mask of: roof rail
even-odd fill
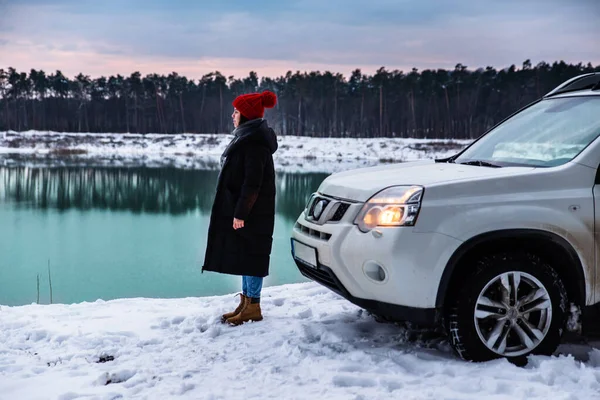
[[[581,90],[589,89],[596,90],[600,84],[600,73],[597,72],[593,73],[583,74],[572,78],[563,83],[542,97],[545,98],[563,93]]]

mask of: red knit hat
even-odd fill
[[[235,108],[245,117],[250,120],[261,118],[263,117],[265,108],[273,108],[277,101],[276,93],[266,90],[261,93],[252,93],[238,96],[232,103]]]

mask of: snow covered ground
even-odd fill
[[[479,364],[461,362],[453,355],[444,339],[432,332],[376,322],[370,315],[315,282],[265,288],[262,306],[265,320],[233,328],[219,323],[219,314],[233,308],[238,300],[232,296],[174,299],[128,299],[68,305],[34,305],[0,308],[0,398],[5,399],[237,399],[454,399],[518,399],[587,400],[600,399],[600,350],[584,345],[562,347],[554,357],[531,357],[527,366],[520,368],[502,360]]]
[[[231,295],[215,297],[174,299],[129,299],[65,305],[0,306],[0,399],[272,399],[454,399],[542,399],[587,400],[600,399],[600,342],[563,345],[553,357],[531,357],[527,366],[520,368],[502,360],[479,364],[462,362],[454,356],[444,338],[433,331],[376,322],[370,315],[315,282],[264,288],[263,297],[264,321],[233,328],[219,323],[219,315],[234,308],[238,300]],[[21,164],[45,165],[78,164],[173,166],[185,168],[217,168],[219,157],[231,136],[225,135],[147,135],[63,134],[48,132],[0,132],[0,165]],[[275,159],[279,170],[330,172],[381,163],[450,156],[469,142],[405,139],[317,139],[281,136]]]
[[[20,132],[0,132],[0,165],[15,163],[15,155],[28,155],[20,158],[33,165],[56,164],[66,160],[85,163],[92,161],[96,164],[121,166],[130,164],[152,166],[172,165],[182,168],[217,168],[220,155],[232,137],[231,135],[193,134],[164,135],[160,134],[117,134],[63,133],[34,131]],[[427,158],[446,157],[454,154],[471,141],[465,140],[400,139],[383,138],[379,139],[361,139],[311,138],[292,136],[281,136],[279,140],[279,148],[274,157],[278,170],[290,172],[300,171],[307,172],[336,172],[347,169],[373,165],[383,162],[398,162]]]

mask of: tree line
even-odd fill
[[[515,65],[499,70],[490,66],[473,70],[460,63],[453,69],[419,70],[414,68],[409,72],[380,68],[372,76],[355,69],[349,77],[333,72],[290,72],[277,78],[260,77],[253,71],[245,78],[226,77],[219,72],[212,72],[197,80],[189,79],[174,72],[168,75],[132,73],[129,77],[118,75],[93,79],[81,73],[71,79],[58,70],[47,75],[43,70],[18,71],[11,67],[0,70],[0,130],[45,130],[67,132],[158,133],[223,133],[232,131],[231,102],[239,94],[269,89],[278,95],[278,105],[264,115],[278,134],[323,137],[402,137],[425,138],[474,138],[519,108],[538,98],[569,78],[583,73],[600,71],[600,65],[568,64],[563,61],[551,63],[541,62],[534,66],[526,59],[518,69]]]

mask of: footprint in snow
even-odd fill
[[[350,364],[340,368],[339,371],[344,372],[365,372],[366,370],[366,368],[361,364]]]
[[[400,382],[389,379],[384,379],[386,380],[380,380],[380,385],[385,388],[390,392],[403,388],[404,385]]]
[[[306,319],[312,317],[313,313],[312,314],[312,309],[308,308],[308,309],[302,311],[297,314],[299,318],[304,319]]]
[[[200,373],[202,371],[196,370],[191,370],[184,372],[182,376],[182,379],[186,380],[188,379],[192,379],[194,376],[195,375]]]
[[[171,321],[171,324],[176,325],[178,325],[182,323],[185,319],[185,317],[183,316],[176,316],[178,317],[174,317]]]
[[[154,345],[159,345],[163,343],[162,339],[154,338],[152,339],[150,339],[141,341],[138,343],[138,347],[142,347]]]
[[[315,330],[312,326],[308,325],[303,327],[305,332],[304,331],[304,336],[303,341],[310,344],[316,343],[321,341],[321,337],[320,333]]]
[[[111,384],[116,384],[126,382],[133,377],[136,373],[135,371],[127,370],[123,370],[112,374],[106,372],[96,379],[95,383],[96,385],[105,386]]]
[[[333,384],[338,387],[362,387],[364,388],[377,386],[375,380],[369,378],[365,378],[353,376],[338,375],[333,377]]]
[[[280,307],[284,305],[285,301],[285,299],[283,298],[276,298],[278,299],[274,299],[272,302],[275,306]]]
[[[69,335],[59,335],[53,339],[53,342],[60,344],[61,344],[66,341],[70,339],[71,336]]]
[[[189,391],[194,389],[196,385],[188,383],[183,383],[177,391],[173,392],[173,394],[180,395],[182,395]]]
[[[160,323],[160,327],[164,329],[165,329],[169,328],[171,324],[170,321],[166,320],[164,320]]]
[[[202,330],[201,331],[207,336],[211,338],[215,338],[221,334],[221,329],[219,326],[213,325],[211,326],[209,326],[208,329]]]
[[[31,340],[37,342],[44,339],[48,337],[48,332],[44,330],[37,330],[32,332],[27,336],[27,340]]]

